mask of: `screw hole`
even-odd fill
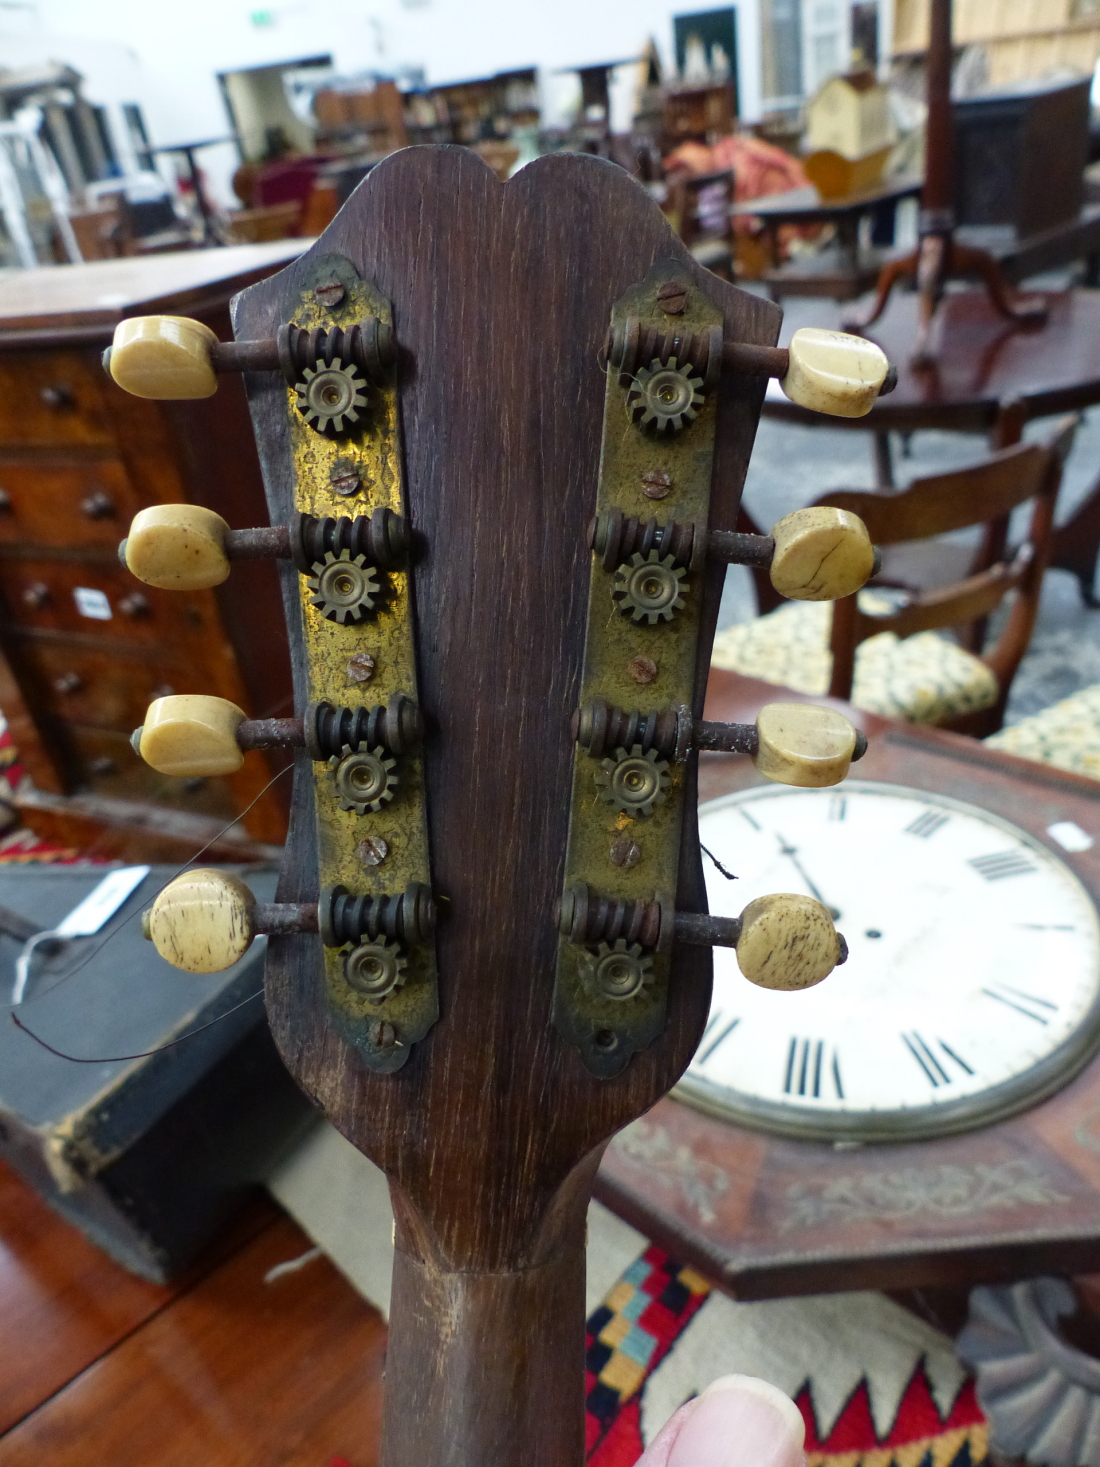
[[[618,1042],[617,1037],[612,1030],[602,1029],[595,1032],[594,1037],[594,1042],[596,1047],[604,1051],[609,1051],[617,1047]]]

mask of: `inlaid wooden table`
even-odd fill
[[[1100,291],[1075,289],[1030,294],[1048,305],[1047,323],[1038,329],[1026,329],[997,315],[982,290],[948,294],[937,314],[930,345],[936,359],[932,366],[913,367],[911,358],[918,331],[918,298],[914,293],[894,292],[883,316],[865,334],[880,345],[899,372],[896,390],[877,400],[866,418],[830,420],[830,426],[873,432],[879,487],[893,486],[889,433],[929,429],[988,433],[994,448],[1019,442],[1026,421],[1090,407],[1100,401]],[[1086,601],[1093,606],[1092,585],[1100,539],[1100,481],[1067,522],[1055,532],[1051,565],[1077,575]],[[766,396],[763,415],[780,421],[820,426],[820,421],[788,400],[773,382]],[[798,324],[838,329],[848,314],[841,305],[823,300],[799,314]]]
[[[1095,1270],[1100,1252],[1100,1059],[1097,1055],[1066,1088],[1012,1118],[958,1135],[899,1144],[854,1145],[791,1140],[737,1127],[668,1097],[610,1144],[600,1171],[595,1195],[627,1221],[742,1299],[860,1288],[909,1289]],[[1006,818],[1055,850],[1100,903],[1100,842],[1074,855],[1054,845],[1046,831],[1054,822],[1071,821],[1100,836],[1100,783],[999,753],[958,735],[897,724],[837,703],[868,734],[869,749],[853,776],[952,796]],[[733,674],[712,672],[706,717],[750,720],[764,702],[799,696]],[[728,756],[701,757],[700,802],[762,782],[750,763]]]

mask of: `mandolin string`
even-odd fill
[[[52,1054],[75,1063],[109,1063],[152,1056],[164,1049],[168,1049],[217,1024],[260,995],[260,989],[214,1019],[187,1033],[149,1051],[123,1056],[83,1057],[70,1055],[54,1048],[19,1019],[14,1009],[28,1005],[0,1004],[0,1009],[7,1009],[15,1026]],[[295,767],[289,764],[268,781],[249,804],[165,881],[154,895],[153,900],[219,841],[245,817],[277,780]],[[37,993],[30,1003],[48,996],[75,977],[145,908],[144,904],[136,908],[73,968],[48,987]]]
[[[730,872],[706,846],[700,840],[700,848],[712,862],[723,876],[730,881],[739,879],[735,874]]]

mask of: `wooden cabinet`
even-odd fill
[[[0,653],[0,704],[35,788],[19,799],[28,823],[46,835],[132,858],[197,850],[196,836],[241,816],[233,852],[241,855],[240,836],[270,846],[283,840],[290,779],[263,790],[286,758],[252,754],[235,777],[201,780],[169,779],[145,768],[128,742],[152,698],[171,692],[208,692],[230,699],[256,718],[292,712],[288,654],[274,566],[248,561],[214,591],[175,595],[141,585],[118,563],[117,548],[137,510],[151,503],[193,501],[215,509],[237,528],[268,523],[259,466],[241,382],[233,375],[222,379],[215,397],[198,402],[157,403],[128,397],[106,376],[99,359],[119,319],[158,312],[197,316],[223,338],[231,336],[228,307],[233,294],[287,264],[302,249],[298,240],[18,272],[0,281]]]

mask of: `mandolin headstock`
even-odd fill
[[[123,550],[128,566],[157,585],[214,585],[242,555],[280,559],[299,717],[259,722],[215,699],[165,699],[154,705],[136,744],[155,767],[222,772],[267,743],[297,746],[292,822],[276,904],[264,908],[218,872],[191,873],[160,896],[148,924],[160,951],[185,968],[231,962],[257,932],[269,933],[265,991],[271,1027],[289,1070],[339,1129],[390,1176],[397,1244],[384,1451],[388,1464],[582,1459],[583,1235],[590,1184],[607,1139],[666,1093],[687,1066],[708,1016],[712,943],[731,943],[752,980],[795,988],[820,980],[845,953],[826,911],[805,899],[774,897],[733,921],[707,918],[695,816],[696,749],[738,749],[770,777],[800,784],[835,784],[862,750],[853,728],[832,711],[778,704],[751,726],[704,724],[701,705],[726,564],[767,564],[784,593],[820,600],[851,593],[871,575],[875,554],[859,521],[833,510],[788,517],[769,538],[731,534],[768,375],[809,407],[865,413],[886,379],[886,360],[867,342],[814,332],[778,351],[779,308],[721,281],[693,262],[644,191],[616,166],[582,155],[539,160],[505,185],[464,149],[409,148],[376,167],[323,236],[294,265],[236,298],[234,343],[219,344],[192,323],[124,322],[110,359],[116,381],[145,395],[206,396],[222,371],[245,370],[272,527],[233,531],[206,510],[170,505],[140,515]]]

